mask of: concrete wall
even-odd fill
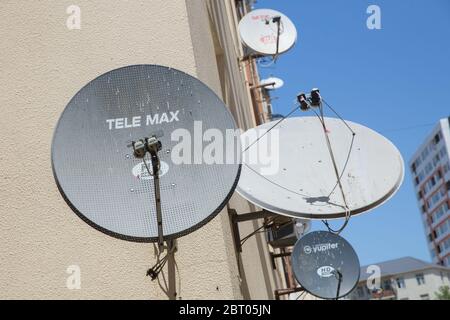
[[[0,4],[0,34],[2,41],[0,56],[0,111],[1,152],[0,207],[0,231],[2,242],[0,249],[0,298],[36,298],[40,299],[63,298],[153,299],[166,298],[161,290],[145,276],[146,270],[155,262],[152,245],[130,243],[112,238],[93,229],[78,218],[68,207],[59,194],[52,176],[50,160],[51,137],[59,116],[72,96],[87,83],[102,73],[125,65],[146,63],[168,65],[199,77],[218,92],[223,88],[217,68],[214,41],[208,27],[211,21],[205,7],[194,1],[137,0],[133,1],[84,0],[68,1],[28,1],[2,0]],[[227,213],[224,212],[203,228],[179,241],[177,260],[179,266],[182,298],[205,299],[241,298],[240,282]],[[66,27],[67,7],[74,3],[81,8],[81,30],[70,30]],[[67,269],[71,264],[81,267],[81,290],[66,289]],[[256,297],[268,297],[267,292]]]

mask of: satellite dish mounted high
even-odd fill
[[[334,118],[327,118],[319,115],[312,117],[300,117],[290,118],[284,117],[278,121],[264,124],[243,134],[242,141],[244,151],[241,177],[236,191],[246,199],[259,207],[271,212],[296,218],[323,219],[345,218],[374,209],[389,200],[400,187],[404,176],[404,164],[400,152],[391,142],[371,129],[355,123]],[[300,106],[304,111],[321,107],[321,98],[319,92],[316,88],[307,100],[305,95],[299,95]],[[258,159],[262,153],[266,158]]]
[[[355,288],[359,280],[360,274],[360,265],[358,257],[351,245],[343,238],[330,232],[322,231],[308,233],[297,241],[291,256],[292,265],[295,277],[300,285],[308,292],[315,296],[324,299],[339,299],[351,293]]]
[[[221,211],[231,196],[237,183],[241,166],[238,159],[229,164],[206,164],[196,161],[197,152],[193,147],[191,158],[195,162],[178,164],[173,161],[173,151],[179,144],[171,138],[174,132],[185,133],[184,139],[195,137],[199,123],[204,133],[211,128],[226,136],[226,130],[236,130],[235,123],[229,111],[212,90],[195,78],[175,69],[153,65],[136,65],[122,68],[106,73],[89,83],[74,96],[62,114],[54,134],[52,146],[52,163],[54,176],[60,192],[73,211],[91,226],[109,235],[126,240],[140,242],[159,242],[173,240],[196,230],[208,222]],[[209,143],[201,140],[199,146],[202,152]],[[236,136],[233,142],[239,144]]]
[[[286,52],[292,48],[295,44],[297,39],[297,31],[295,26],[289,18],[283,14],[277,11],[269,9],[258,9],[250,12],[245,16],[242,19],[239,24],[239,31],[242,42],[255,53],[260,56],[272,56],[276,57],[281,54]]]
[[[282,79],[274,77],[269,77],[269,78],[261,80],[260,82],[260,86],[265,88],[267,90],[274,90],[282,88],[284,86],[284,82]]]

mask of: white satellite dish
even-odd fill
[[[300,219],[296,218],[298,219],[294,219],[294,228],[297,239],[299,239],[304,235],[310,231],[312,226],[311,224],[311,220],[304,219]]]
[[[344,202],[337,184],[337,180],[327,146],[322,125],[318,118],[314,117],[288,118],[271,131],[267,133],[277,122],[268,123],[247,132],[241,137],[244,149],[243,166],[240,180],[236,191],[245,198],[260,207],[272,212],[292,217],[312,219],[329,219],[345,217],[346,213]],[[352,215],[363,213],[381,205],[394,195],[401,185],[404,177],[404,164],[401,154],[391,142],[376,132],[359,124],[347,122],[356,135],[352,145],[352,134],[341,120],[330,118],[325,119],[339,173],[342,173],[341,183],[345,193],[348,207]]]
[[[284,85],[284,81],[281,79],[274,77],[269,77],[271,78],[264,79],[260,81],[260,84],[266,88],[264,89],[270,90],[274,90],[282,88]]]
[[[269,9],[259,9],[251,12],[242,18],[239,24],[239,30],[241,38],[244,44],[251,49],[256,52],[263,55],[275,55],[283,53],[287,51],[293,47],[297,39],[297,31],[295,26],[289,18],[277,11]]]

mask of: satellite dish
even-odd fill
[[[266,134],[278,122],[272,122],[250,130],[241,136],[244,149],[243,166],[240,180],[236,191],[253,204],[272,212],[292,217],[312,219],[329,219],[345,217],[346,212],[341,193],[337,185],[337,179],[327,147],[321,122],[315,117],[287,118],[273,130]],[[342,175],[341,181],[351,214],[356,215],[378,207],[392,197],[402,184],[404,173],[404,164],[400,153],[392,143],[374,131],[356,123],[346,122],[356,134],[352,147],[352,135],[344,123],[339,119],[325,118],[326,124],[339,171]]]
[[[274,90],[282,88],[284,85],[284,81],[281,79],[273,77],[269,77],[271,78],[264,79],[260,81],[261,85],[265,87],[268,90]]]
[[[304,235],[309,232],[312,226],[311,221],[312,220],[302,219],[294,219],[295,227],[294,225],[295,232],[297,239],[299,239]]]
[[[264,55],[275,55],[283,53],[287,51],[293,47],[297,39],[297,31],[295,26],[290,19],[278,11],[267,9],[259,9],[250,12],[245,16],[242,19],[239,24],[239,31],[241,39],[245,45],[257,53]]]
[[[239,160],[240,155],[225,164],[205,164],[202,151],[211,143],[204,141],[203,132],[217,133],[225,137],[227,130],[235,130],[235,123],[230,113],[221,100],[203,83],[191,76],[175,69],[154,65],[134,65],[111,71],[90,82],[75,95],[62,114],[54,134],[52,146],[52,163],[55,180],[62,195],[71,208],[88,224],[105,233],[121,239],[140,242],[155,242],[159,240],[155,203],[154,179],[150,161],[135,158],[130,142],[152,135],[158,138],[161,143],[159,176],[163,234],[165,240],[175,239],[194,231],[205,224],[221,211],[231,196],[237,183],[241,166]],[[194,141],[192,151],[184,150],[187,161],[180,164],[174,158],[179,150],[179,141],[189,144]],[[236,135],[230,139],[240,148],[239,139]]]
[[[301,286],[307,291],[313,295],[323,299],[335,299],[344,297],[353,291],[359,281],[360,273],[360,265],[359,260],[353,248],[346,240],[339,236],[329,232],[321,231],[309,233],[301,238],[295,245],[291,258],[295,277]]]

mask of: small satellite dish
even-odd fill
[[[62,195],[71,208],[88,224],[105,233],[125,240],[141,242],[155,242],[159,240],[153,171],[150,159],[137,158],[129,142],[152,136],[161,141],[159,177],[163,234],[165,241],[174,239],[192,232],[205,224],[221,211],[231,196],[237,183],[240,170],[240,155],[225,164],[206,164],[203,153],[211,142],[204,138],[208,131],[229,138],[227,131],[237,129],[232,116],[221,100],[203,83],[191,76],[175,69],[154,65],[136,65],[122,68],[103,74],[80,90],[69,103],[61,116],[54,134],[52,146],[52,163],[55,180]],[[235,135],[228,143],[236,143],[240,151],[239,137]],[[174,161],[174,156],[181,156],[180,150],[187,161]],[[179,149],[181,141],[193,149]]]
[[[265,87],[265,89],[270,90],[274,90],[282,88],[284,85],[284,81],[281,79],[273,77],[269,77],[271,78],[264,79],[260,81],[261,85]]]
[[[323,299],[335,299],[344,297],[353,291],[359,281],[360,273],[360,262],[353,248],[346,240],[339,236],[329,232],[321,231],[308,233],[296,242],[291,258],[295,277],[301,286],[307,291],[313,295]]]
[[[294,228],[297,239],[299,239],[304,235],[309,232],[312,226],[311,221],[312,220],[302,219],[294,219],[294,224],[295,222]]]
[[[297,39],[297,31],[295,26],[290,19],[278,11],[267,9],[259,9],[250,12],[245,16],[242,19],[239,24],[239,32],[242,40],[245,45],[257,53],[264,55],[275,55],[284,53],[293,47]]]
[[[270,132],[277,122],[271,122],[250,130],[241,136],[244,150],[242,171],[240,180],[236,191],[249,201],[260,207],[272,212],[296,218],[319,219],[329,219],[345,217],[347,212],[338,186],[336,175],[327,146],[321,122],[315,117],[297,117],[287,119]],[[352,146],[352,136],[345,124],[339,119],[325,118],[327,128],[339,171],[342,175],[341,181],[351,215],[363,213],[379,206],[391,198],[401,186],[404,175],[404,164],[401,154],[391,142],[376,132],[359,124],[347,122],[356,134]]]

